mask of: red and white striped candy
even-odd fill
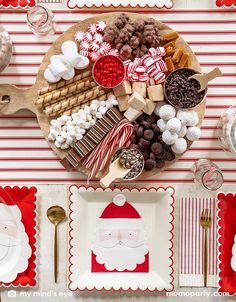
[[[154,77],[158,72],[157,67],[154,65],[153,65],[147,69],[147,72],[150,77]]]
[[[103,32],[106,27],[106,23],[103,21],[97,21],[96,24],[96,28],[98,32]]]
[[[143,61],[143,65],[147,67],[148,68],[153,65],[155,65],[155,63],[154,59],[150,56],[144,59],[146,60]]]
[[[90,43],[90,41],[91,43],[93,39],[93,35],[90,33],[88,32],[84,34],[84,36],[83,40],[84,40]]]
[[[91,60],[92,61],[94,62],[100,58],[100,56],[97,52],[93,51],[94,52],[90,52],[89,57]]]
[[[139,75],[138,81],[145,82],[149,80],[149,76],[146,72],[145,74]]]
[[[166,55],[166,52],[164,47],[157,47],[156,50],[157,53],[156,54],[162,57]]]
[[[98,55],[102,56],[107,54],[107,52],[104,48],[100,47],[98,51],[97,50]]]
[[[100,47],[94,40],[90,45],[90,50],[94,51],[98,51]]]
[[[143,66],[139,66],[137,67],[136,67],[135,71],[138,75],[146,73],[146,68]]]
[[[102,47],[106,52],[107,54],[111,49],[111,45],[109,43],[105,42],[104,41],[101,45],[101,49]]]
[[[101,44],[103,41],[103,37],[100,33],[96,33],[93,38],[93,40],[97,42],[99,44]]]
[[[80,49],[83,50],[88,51],[90,47],[90,43],[84,40],[85,41],[82,41],[80,45]]]
[[[153,57],[155,57],[158,53],[156,49],[155,48],[151,48],[148,50],[148,54]]]
[[[96,24],[90,24],[88,27],[88,32],[92,34],[93,36],[96,32],[97,34],[97,29]]]
[[[145,54],[141,59],[141,62],[144,66],[144,62],[151,56],[149,54]]]
[[[163,72],[167,72],[168,70],[167,66],[164,60],[159,60],[161,61],[156,62],[156,66],[157,70]]]
[[[133,62],[130,62],[127,69],[127,72],[132,74],[133,73],[135,72],[136,67]]]
[[[142,65],[141,59],[139,58],[135,58],[133,62],[133,63],[135,66],[139,66]]]
[[[89,52],[86,50],[80,50],[79,53],[81,55],[87,57],[89,56]]]
[[[84,38],[85,33],[82,31],[77,31],[75,35],[75,39],[77,42],[81,42]]]
[[[165,74],[161,72],[160,72],[155,76],[154,77],[155,84],[159,84],[163,82],[164,82],[165,78]]]
[[[119,51],[116,49],[111,49],[108,53],[109,55],[118,56],[119,56]]]
[[[124,66],[127,67],[132,61],[129,59],[125,61],[123,61]]]
[[[139,81],[139,75],[137,74],[132,74],[131,79],[132,77],[132,81]]]
[[[162,60],[162,57],[160,56],[155,56],[157,57],[153,57],[155,63],[160,62],[158,61]]]

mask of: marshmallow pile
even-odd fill
[[[103,41],[103,34],[104,30],[106,27],[106,23],[103,21],[98,21],[94,24],[90,24],[88,27],[88,31],[87,32],[79,31],[75,34],[75,40],[80,43],[79,49],[80,47],[80,51],[79,53],[84,56],[89,58],[90,60],[94,62],[100,58],[100,57],[108,54],[118,56],[119,54],[118,50],[116,49],[111,49],[111,45],[108,43]]]
[[[105,113],[110,109],[118,104],[115,95],[110,95],[106,101],[93,100],[90,106],[86,106],[70,116],[64,115],[56,119],[50,121],[50,132],[48,137],[49,141],[54,142],[56,147],[60,149],[66,149],[73,146],[77,141],[82,139],[87,130],[91,128],[96,122],[96,120],[102,118]]]
[[[67,80],[68,80],[72,79],[75,75],[75,69],[77,69],[81,70],[87,68],[89,64],[89,59],[86,57],[79,54],[78,51],[76,43],[72,41],[67,41],[62,44],[61,51],[62,49],[62,55],[57,55],[51,56],[50,61],[50,63],[44,73],[44,76],[47,81],[51,83],[55,83],[62,79]]]
[[[150,85],[156,85],[164,82],[166,77],[165,72],[168,72],[167,66],[163,58],[166,53],[164,47],[159,47],[155,48],[150,48],[147,53],[141,58],[135,58],[133,62],[131,60],[123,61],[126,69],[127,80],[131,81],[146,82],[148,81]]]
[[[159,115],[160,119],[157,121],[157,125],[162,133],[162,139],[167,145],[171,145],[172,151],[177,154],[181,154],[187,150],[187,140],[191,141],[195,141],[199,139],[201,135],[201,131],[200,128],[196,127],[199,121],[198,114],[194,111],[188,111],[180,110],[176,112],[176,110],[173,106],[169,105],[164,105],[158,106],[155,109],[155,114]]]

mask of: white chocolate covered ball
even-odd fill
[[[176,154],[180,154],[185,152],[187,149],[187,141],[183,138],[178,138],[175,142],[171,147],[172,151]]]
[[[174,118],[176,114],[176,111],[174,107],[170,105],[167,104],[167,105],[162,106],[159,111],[159,114],[160,118],[168,121],[169,120],[172,118]]]
[[[173,133],[178,133],[180,130],[182,125],[179,119],[175,117],[171,119],[167,122],[166,126],[166,130],[168,130]]]
[[[178,133],[178,137],[181,138],[185,137],[185,136],[187,132],[187,127],[184,125],[182,125],[180,131]]]
[[[162,139],[164,142],[165,143],[168,145],[173,145],[178,138],[178,135],[176,133],[172,133],[168,130],[165,130],[162,135]]]
[[[161,119],[160,118],[157,122],[157,125],[162,133],[163,132],[166,130],[166,126],[167,122],[165,120]]]
[[[196,126],[199,121],[199,118],[197,113],[193,111],[188,111],[180,110],[179,112],[178,110],[177,116],[180,120],[183,125],[188,126]]]
[[[187,139],[191,141],[195,141],[199,139],[201,135],[201,131],[200,128],[196,127],[191,127],[187,129],[187,133],[186,135]]]
[[[159,112],[161,107],[167,103],[163,102],[157,102],[157,103],[155,107],[154,112],[157,116],[159,116]]]

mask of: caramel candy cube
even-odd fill
[[[131,107],[129,107],[127,111],[124,113],[124,117],[128,119],[128,120],[132,122],[136,120],[142,113],[142,111],[139,111]]]
[[[148,94],[148,98],[152,101],[157,102],[162,101],[164,100],[164,96],[163,87],[160,83],[159,85],[149,86],[147,90]]]
[[[178,38],[179,36],[178,32],[172,31],[170,31],[170,32],[164,35],[164,40],[167,41],[171,41]]]
[[[143,112],[149,115],[151,115],[153,112],[155,108],[156,105],[157,104],[149,99],[145,99],[146,103],[146,105],[143,110]]]
[[[175,48],[175,43],[171,41],[172,42],[169,42],[164,45],[165,49],[167,49],[169,47]]]
[[[168,71],[172,72],[173,71],[175,70],[175,67],[171,58],[172,57],[167,57],[164,59],[167,65]]]
[[[146,88],[147,90],[146,83],[144,82],[133,82],[132,85],[133,92],[137,92],[145,98],[146,96]]]
[[[128,103],[129,106],[137,110],[138,111],[142,111],[146,104],[145,100],[142,95],[141,96],[138,92],[134,91],[129,100]]]
[[[188,62],[189,58],[189,53],[184,53],[181,58],[179,63],[178,66],[182,68],[183,67],[185,67]]]
[[[172,58],[172,59],[175,64],[179,63],[184,51],[183,48],[177,48]]]
[[[117,86],[113,88],[114,95],[116,96],[120,96],[128,94],[131,94],[132,92],[131,83],[128,81],[124,81]]]
[[[173,47],[170,46],[166,48],[166,57],[171,56],[173,55],[174,51]]]
[[[121,112],[123,112],[127,110],[129,106],[128,107],[128,103],[130,96],[131,95],[124,95],[122,96],[118,96],[117,99],[118,103],[118,107]]]

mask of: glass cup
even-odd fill
[[[44,7],[38,5],[34,7],[29,9],[27,13],[27,22],[29,27],[33,33],[37,35],[44,36],[48,34],[53,28],[54,31],[55,22],[53,13],[48,9]]]
[[[222,172],[218,166],[209,160],[207,159],[199,159],[199,160],[195,162],[192,168],[193,176],[194,174],[194,179],[195,183],[199,183],[203,188],[208,190],[213,191],[217,190],[222,186],[224,181]]]
[[[224,112],[219,121],[218,126],[218,137],[224,150],[229,153],[234,157],[236,157],[236,106],[231,106]]]
[[[12,54],[12,43],[9,35],[7,31],[1,26],[0,27],[0,72],[2,71],[9,65]]]

